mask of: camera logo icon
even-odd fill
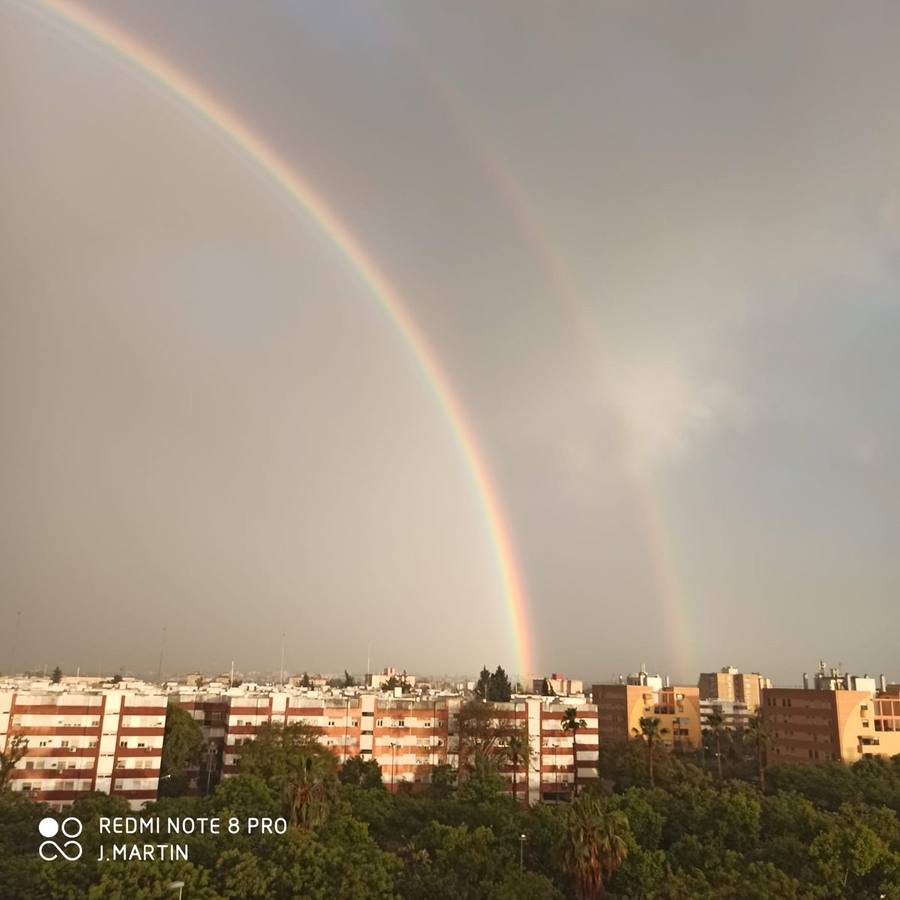
[[[76,861],[82,857],[83,849],[78,840],[83,830],[83,824],[75,817],[67,817],[60,822],[51,817],[45,817],[39,822],[38,829],[40,834],[44,839],[39,847],[39,856],[47,862],[61,858],[71,861]]]

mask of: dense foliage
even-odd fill
[[[350,761],[343,771],[304,729],[269,729],[247,748],[240,776],[223,781],[210,796],[163,798],[146,813],[180,817],[283,816],[291,823],[284,834],[195,836],[187,838],[189,861],[98,862],[98,816],[128,814],[125,801],[96,794],[79,799],[71,813],[85,823],[83,859],[76,863],[39,860],[37,822],[49,811],[8,791],[0,793],[0,898],[170,898],[170,882],[183,881],[185,900],[227,898],[334,898],[414,900],[551,900],[606,897],[639,900],[703,900],[707,898],[820,900],[900,900],[900,761],[866,760],[850,768],[837,765],[773,768],[766,771],[766,794],[760,794],[754,754],[748,748],[745,777],[738,777],[743,761],[726,758],[721,779],[717,757],[706,765],[654,748],[654,786],[650,788],[646,739],[639,737],[625,747],[603,751],[601,783],[584,789],[572,801],[527,808],[496,792],[499,777],[487,768],[471,766],[459,784],[445,766],[438,769],[434,787],[419,795],[388,793],[370,762]]]

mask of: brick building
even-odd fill
[[[214,695],[182,693],[171,698],[192,713],[221,761],[221,774],[226,777],[237,773],[242,746],[255,739],[261,725],[305,723],[319,728],[319,738],[342,762],[356,755],[378,761],[387,790],[415,790],[429,783],[433,765],[459,765],[459,711],[463,701],[460,695],[407,698],[373,693],[323,694],[316,692],[293,693],[249,687]],[[597,776],[598,740],[596,709],[582,700],[567,702],[554,698],[527,697],[512,703],[491,705],[505,726],[519,726],[528,740],[529,761],[515,773],[517,798],[530,802],[567,797],[574,783],[576,755],[579,783],[584,784]],[[577,708],[577,717],[586,724],[576,732],[574,755],[572,735],[561,728],[567,707]],[[499,769],[512,793],[513,766],[504,762]]]
[[[837,761],[852,763],[866,756],[890,757],[900,752],[900,693],[882,693],[871,690],[852,690],[839,687],[835,689],[763,689],[761,712],[769,733],[768,759],[771,764]]]

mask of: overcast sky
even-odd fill
[[[462,401],[503,506],[525,587],[536,669],[599,679],[647,666],[685,681],[729,663],[793,684],[820,659],[899,678],[897,612],[900,563],[900,7],[894,3],[535,3],[114,2],[89,7],[170,60],[246,121],[319,190],[399,289]],[[372,664],[432,673],[518,666],[496,556],[464,458],[412,354],[364,284],[320,230],[234,145],[146,74],[43,8],[15,1],[0,6],[0,507],[1,665],[155,671],[166,625],[165,670],[278,669],[282,631],[290,670],[363,671],[370,644]]]

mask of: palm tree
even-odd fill
[[[660,719],[652,717],[641,717],[639,721],[640,728],[633,729],[633,733],[645,741],[647,748],[649,783],[651,788],[654,787],[654,758],[653,754],[655,741],[663,735],[668,733],[668,729],[660,728]]]
[[[285,798],[289,811],[290,821],[293,826],[304,829],[310,829],[322,824],[327,818],[334,796],[334,767],[328,751],[315,752],[319,749],[315,747],[312,752],[303,755],[302,763],[291,772],[285,780]]]
[[[712,711],[707,715],[706,719],[707,733],[714,739],[718,779],[721,781],[723,777],[722,766],[721,740],[723,735],[727,734],[730,730],[720,708],[715,706]]]
[[[512,766],[513,770],[512,792],[514,801],[517,801],[517,778],[519,766],[525,763],[527,772],[527,764],[530,758],[530,754],[527,737],[521,731],[517,731],[508,738],[505,749],[505,755]]]
[[[562,731],[571,732],[572,738],[573,766],[574,771],[573,790],[573,798],[578,792],[578,769],[577,748],[576,743],[578,730],[588,727],[585,720],[577,718],[577,710],[574,708],[567,708],[563,716],[562,723]]]
[[[761,792],[765,794],[765,750],[770,736],[765,721],[759,713],[747,721],[746,734],[755,744],[760,788]]]
[[[565,865],[574,877],[577,900],[595,900],[602,895],[606,883],[615,873],[627,857],[629,824],[626,816],[620,811],[606,811],[598,798],[588,794],[577,798],[572,804],[568,812],[565,851]]]

